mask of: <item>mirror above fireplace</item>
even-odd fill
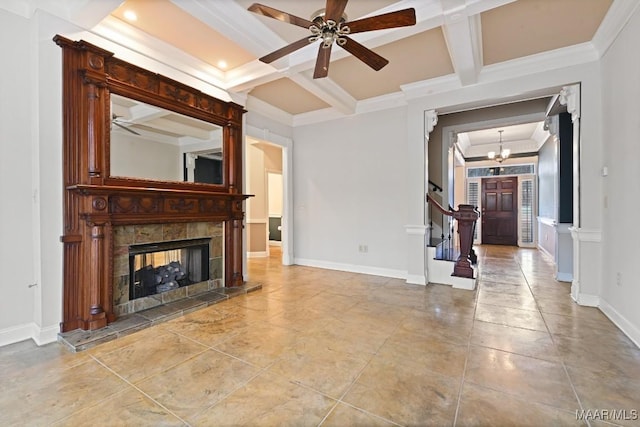
[[[223,185],[223,134],[221,126],[136,100],[115,94],[111,94],[110,159],[110,176],[165,181],[194,182]]]

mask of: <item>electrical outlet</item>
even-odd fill
[[[359,252],[362,253],[367,253],[368,251],[368,246],[366,245],[361,244],[360,246],[359,244]]]
[[[616,282],[617,286],[622,286],[622,276],[621,272],[617,272],[616,275]]]

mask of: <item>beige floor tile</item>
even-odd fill
[[[386,358],[375,357],[365,369],[354,385],[343,398],[345,402],[381,417],[402,425],[444,425],[451,424],[455,413],[460,383],[460,379],[441,375],[424,368],[422,364],[406,360],[390,360]]]
[[[626,375],[630,378],[640,378],[640,350],[625,337],[618,340],[612,338],[610,334],[603,332],[595,332],[591,337],[577,338],[560,335],[552,335],[559,355],[566,365],[588,369],[594,371],[604,372],[614,375]]]
[[[85,407],[89,407],[98,403],[102,400],[128,387],[126,383],[94,360],[89,360],[81,364],[67,369],[44,373],[36,377],[31,376],[22,378],[18,381],[8,383],[3,381],[3,389],[0,395],[0,425],[4,426],[31,425],[46,425],[62,419]]]
[[[322,427],[343,427],[347,426],[378,427],[389,427],[396,426],[396,424],[389,421],[346,404],[342,403],[338,403],[326,419],[321,424]]]
[[[584,409],[592,412],[606,410],[613,410],[617,413],[608,413],[598,420],[610,422],[621,425],[635,426],[640,425],[640,382],[637,380],[638,376],[632,376],[627,373],[619,374],[602,371],[595,371],[588,369],[569,366],[568,371],[572,380],[578,396],[582,403]]]
[[[529,287],[532,293],[535,297],[550,298],[558,300],[565,300],[570,298],[570,284],[565,284],[558,282],[538,284],[540,283],[533,283],[529,282]]]
[[[475,317],[476,321],[481,321],[528,329],[543,331],[548,331],[540,313],[536,311],[527,310],[479,303],[478,302]]]
[[[570,284],[554,280],[554,264],[537,250],[498,246],[477,247],[480,277],[477,291],[465,291],[442,285],[407,285],[404,280],[300,266],[282,266],[274,249],[274,257],[250,259],[248,280],[262,284],[261,290],[231,299],[73,355],[58,343],[39,348],[29,341],[0,348],[0,425],[85,425],[98,423],[106,425],[203,425],[333,426],[448,425],[576,425],[575,408],[623,410],[628,417],[640,406],[640,349],[596,308],[582,307],[570,300]],[[637,420],[592,419],[590,426],[637,425]]]
[[[0,377],[3,382],[13,379],[18,379],[26,377],[34,377],[39,378],[45,375],[50,375],[53,371],[62,370],[87,362],[90,358],[89,353],[71,353],[64,345],[57,343],[52,343],[39,348],[32,340],[28,340],[14,344],[0,347]]]
[[[246,309],[241,309],[242,313],[232,310],[228,311],[221,306],[218,310],[203,310],[160,324],[159,328],[188,338],[206,346],[213,346],[240,333],[246,328],[250,326],[253,322],[249,321],[245,315]]]
[[[488,348],[473,346],[470,350],[465,377],[465,381],[498,391],[512,394],[529,401],[545,404],[570,411],[574,411],[578,408],[578,404],[563,366],[558,363]]]
[[[135,389],[130,388],[107,398],[94,406],[85,408],[54,424],[54,426],[67,426],[71,427],[96,425],[117,427],[126,426],[186,426],[187,424],[168,411],[151,400]]]
[[[610,320],[603,316],[594,316],[598,313],[579,315],[565,315],[543,312],[542,315],[551,333],[561,335],[577,338],[590,338],[595,334],[599,334],[615,340],[625,340],[626,337]]]
[[[364,322],[357,322],[352,319],[348,320],[329,318],[320,324],[301,332],[299,338],[308,341],[318,341],[326,343],[336,350],[348,353],[364,353],[370,355],[376,353],[397,327],[397,325],[387,325],[377,326],[378,321]]]
[[[577,420],[575,412],[563,410],[546,405],[533,403],[524,399],[469,383],[464,383],[462,394],[456,422],[456,426],[519,426],[526,427],[553,426],[584,426],[588,424]]]
[[[183,418],[195,415],[218,402],[236,389],[242,386],[259,372],[258,368],[213,350],[209,350],[139,383],[138,387],[149,396],[177,415]]]
[[[536,301],[530,293],[513,294],[490,291],[483,288],[479,291],[478,302],[484,304],[490,304],[498,306],[514,308],[533,311],[538,311]]]
[[[165,370],[207,350],[207,347],[181,336],[168,332],[159,331],[154,337],[140,340],[126,346],[103,355],[96,356],[103,364],[130,382],[135,383]]]
[[[553,361],[559,361],[554,344],[549,333],[547,332],[508,326],[486,322],[478,321],[474,325],[471,335],[471,343],[476,345],[532,357]]]
[[[246,328],[243,332],[232,337],[215,345],[214,348],[222,352],[257,366],[262,367],[266,367],[285,354],[291,351],[295,342],[296,337],[299,333],[293,330],[268,324],[260,324],[253,327]]]
[[[400,361],[405,360],[416,363],[429,370],[445,375],[457,378],[461,378],[463,374],[468,348],[468,343],[460,344],[454,343],[438,338],[432,339],[422,335],[415,334],[400,330],[392,335],[385,343],[378,352],[377,357],[387,360],[396,360]]]
[[[215,425],[230,426],[317,426],[325,417],[337,401],[309,389],[295,384],[273,374],[263,373],[227,397],[222,401],[198,415],[187,420],[194,426],[210,426]]]
[[[418,313],[414,316],[410,316],[400,324],[399,331],[403,331],[420,335],[432,340],[440,340],[461,345],[465,345],[469,343],[469,338],[473,324],[473,317],[458,317],[454,316],[444,319],[442,316],[435,321],[430,320],[431,316],[421,317]],[[457,326],[454,322],[458,322]]]
[[[354,306],[358,302],[352,297],[326,292],[321,292],[301,302],[302,307],[309,308],[317,311],[326,312],[342,312],[347,310]]]
[[[336,345],[335,340],[308,337],[297,341],[292,351],[284,355],[268,368],[269,372],[315,390],[335,399],[339,399],[354,381],[373,356],[372,354],[356,350],[352,345]]]
[[[516,295],[522,295],[531,296],[531,292],[528,286],[522,284],[512,283],[505,283],[485,281],[480,281],[478,285],[480,292],[485,291],[495,292],[503,294]]]
[[[523,285],[527,285],[527,282],[525,278],[522,273],[518,272],[508,271],[492,271],[486,272],[480,271],[478,280],[481,282],[487,281],[491,282],[516,284]]]

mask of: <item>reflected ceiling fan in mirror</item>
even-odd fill
[[[304,19],[259,3],[252,4],[247,10],[258,14],[301,27],[309,29],[311,35],[288,45],[258,59],[265,63],[270,63],[312,43],[320,41],[319,49],[314,71],[313,79],[327,77],[332,46],[337,44],[359,59],[373,69],[378,71],[388,64],[388,60],[349,37],[350,34],[415,25],[416,23],[415,9],[410,8],[347,22],[347,17],[344,13],[348,0],[327,0],[325,8],[320,10],[312,15],[311,20]]]
[[[127,126],[124,125],[126,124],[130,124],[132,123],[120,120],[121,116],[115,115],[117,114],[112,114],[112,123],[122,129],[139,136],[141,134],[130,128]]]

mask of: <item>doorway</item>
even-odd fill
[[[283,186],[282,173],[280,172],[267,170],[267,193],[268,215],[268,252],[271,253],[271,246],[281,246],[282,236],[283,197]]]
[[[482,224],[482,243],[487,244],[510,245],[517,245],[518,241],[518,205],[517,190],[518,184],[517,177],[492,177],[482,179],[482,214],[481,218]]]
[[[254,196],[247,200],[247,209],[245,237],[247,243],[244,262],[246,267],[246,258],[270,257],[270,243],[271,237],[269,231],[270,214],[274,213],[279,219],[280,225],[275,226],[276,230],[280,232],[280,246],[275,252],[281,252],[281,261],[283,265],[293,265],[293,236],[292,157],[292,140],[247,124],[245,143],[245,179],[244,184],[245,192]],[[269,205],[270,198],[269,179],[276,181],[279,189],[278,208],[274,212]],[[275,178],[272,174],[276,174],[280,176]]]

